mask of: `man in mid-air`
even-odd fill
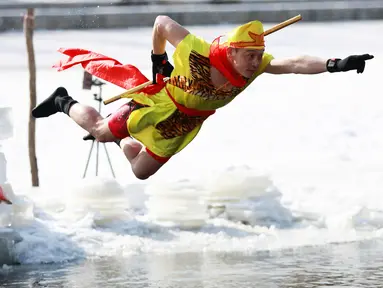
[[[261,22],[253,21],[237,27],[223,37],[217,37],[211,44],[195,35],[167,16],[158,16],[155,21],[152,35],[153,43],[151,55],[153,84],[137,93],[130,95],[131,100],[106,118],[102,117],[93,107],[81,104],[70,96],[65,88],[59,86],[53,94],[35,108],[31,114],[36,118],[47,117],[61,111],[66,114],[98,141],[103,142],[116,142],[120,147],[131,164],[132,170],[138,179],[146,179],[157,172],[168,160],[187,146],[197,135],[204,121],[218,109],[229,103],[263,73],[280,74],[312,74],[342,72],[353,70],[362,74],[367,60],[372,59],[372,54],[354,55],[341,59],[323,59],[311,56],[301,56],[285,59],[276,59],[265,51],[264,30]],[[80,63],[90,73],[105,80],[124,87],[140,78],[142,83],[146,78],[130,65],[123,65],[116,60],[94,52],[81,49],[61,50],[70,58],[57,66],[61,71]],[[173,57],[173,65],[169,62],[165,47],[168,41],[176,48]],[[162,77],[171,77],[165,83]]]

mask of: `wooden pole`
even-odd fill
[[[291,18],[285,21],[280,23],[269,29],[264,32],[265,36],[269,35],[279,30],[297,22],[301,20],[302,18],[301,14]]]
[[[152,84],[154,82],[151,80],[144,83],[132,88],[121,94],[113,97],[102,102],[106,105],[122,98],[124,98],[124,95],[128,95],[136,92]]]
[[[148,81],[130,89],[119,95],[113,97],[102,102],[106,105],[122,98],[129,98],[129,95],[134,93],[152,84],[153,82],[154,81],[150,80]],[[171,78],[167,77],[162,80],[165,82],[166,82]]]
[[[32,184],[33,187],[39,186],[38,168],[36,155],[35,134],[35,119],[31,113],[32,109],[36,106],[36,68],[34,51],[33,42],[34,20],[34,8],[28,8],[27,13],[24,17],[24,31],[26,39],[26,43],[28,59],[29,77],[30,103],[29,112],[28,139],[29,155],[31,172]]]

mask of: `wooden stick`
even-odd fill
[[[134,93],[152,84],[152,81],[148,81],[144,83],[128,90],[121,94],[113,97],[102,102],[106,105],[122,98],[130,98],[126,96],[133,93]],[[291,18],[281,23],[280,23],[273,27],[265,31],[264,36],[269,35],[279,30],[297,22],[301,20],[302,16],[301,15],[297,15],[297,16]],[[170,79],[168,78],[164,78],[164,82],[168,81]]]
[[[291,18],[285,21],[280,23],[269,29],[265,31],[264,35],[266,36],[275,32],[279,30],[297,22],[301,20],[302,18],[301,14],[296,16]]]
[[[152,84],[154,82],[151,80],[137,86],[130,89],[119,95],[113,97],[102,102],[106,105],[122,98],[129,98],[128,94],[132,94]],[[165,78],[164,77],[163,81],[166,82],[169,80],[169,77]]]

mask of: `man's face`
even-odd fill
[[[234,68],[238,73],[247,78],[251,78],[253,74],[257,71],[258,68],[261,63],[264,50],[249,49],[243,48],[233,48],[229,47],[228,52],[229,61],[231,62]]]

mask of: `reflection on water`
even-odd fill
[[[306,247],[295,249],[269,252],[265,251],[247,255],[234,253],[207,253],[203,254],[193,253],[158,255],[144,254],[128,258],[110,258],[76,263],[32,266],[24,265],[3,269],[0,275],[0,287],[150,287],[204,287],[208,288],[217,287],[349,287],[379,287],[383,281],[383,240],[370,241],[315,247]]]

